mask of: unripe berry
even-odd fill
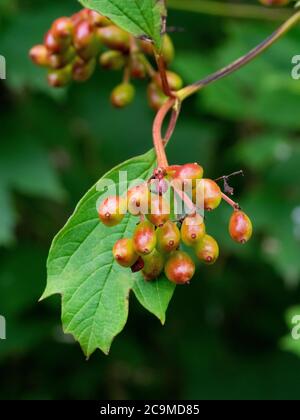
[[[66,17],[61,17],[53,22],[51,29],[53,36],[57,39],[64,40],[68,42],[70,45],[72,37],[74,28],[74,24],[70,18]]]
[[[88,60],[96,56],[99,52],[101,48],[101,42],[97,36],[93,26],[89,21],[82,21],[75,26],[73,41],[76,50],[79,56],[84,60]]]
[[[49,65],[49,53],[45,45],[37,45],[30,49],[29,55],[32,61],[37,65],[44,67],[48,67]]]
[[[188,246],[193,246],[197,244],[204,236],[206,231],[205,226],[203,219],[199,214],[194,214],[196,215],[186,217],[183,222],[182,224],[181,231],[181,238],[184,244]]]
[[[64,67],[72,61],[73,61],[76,55],[75,49],[71,46],[63,53],[57,54],[52,54],[48,56],[49,64],[50,68],[55,69],[59,69]]]
[[[166,33],[163,37],[163,41],[162,54],[166,63],[169,64],[174,60],[175,54],[175,49],[172,41],[169,35],[167,34]]]
[[[113,248],[113,253],[114,257],[118,264],[124,267],[130,267],[134,265],[137,261],[139,257],[135,251],[133,246],[133,242],[132,239],[123,238],[125,239],[121,239],[116,242]]]
[[[183,185],[189,185],[193,188],[197,187],[196,186],[196,180],[200,180],[203,176],[203,169],[199,164],[195,163],[191,163],[180,166],[179,165],[175,171],[174,177],[178,180],[182,181]]]
[[[290,1],[291,0],[259,0],[261,4],[265,5],[266,6],[283,6],[287,5]]]
[[[182,251],[176,251],[171,254],[167,261],[165,265],[165,272],[167,279],[176,284],[184,284],[189,283],[193,276],[195,272],[195,266],[193,261],[188,254]]]
[[[156,234],[154,226],[148,221],[142,221],[136,228],[133,235],[133,245],[136,252],[138,254],[141,256],[150,254],[154,249],[156,245]]]
[[[96,27],[103,27],[111,25],[112,23],[109,19],[95,11],[91,10],[89,10],[88,12],[90,22]]]
[[[169,85],[171,90],[176,91],[180,90],[182,88],[183,84],[183,82],[180,76],[177,74],[171,71],[168,71],[166,72]],[[161,90],[163,88],[162,83],[161,77],[159,73],[156,73],[155,77],[155,81],[159,88],[160,86]]]
[[[230,220],[229,227],[229,232],[233,240],[239,243],[243,244],[247,242],[251,238],[253,231],[252,223],[248,216],[242,211],[238,210],[235,210],[232,215]]]
[[[149,192],[148,185],[145,183],[136,186],[128,190],[127,195],[127,204],[129,213],[135,216],[141,215],[142,214],[146,214],[148,211],[148,206],[150,194]]]
[[[218,258],[219,254],[219,248],[218,244],[215,239],[211,236],[209,235],[205,235],[196,245],[194,249],[197,257],[200,261],[205,263],[206,264],[211,265],[209,264],[214,264]]]
[[[69,84],[72,80],[72,66],[70,65],[66,67],[61,69],[55,70],[51,70],[49,71],[47,79],[48,79],[48,84],[52,87],[61,88],[59,87],[64,87]]]
[[[125,31],[114,25],[112,25],[97,29],[97,33],[102,42],[110,49],[117,50],[124,52],[128,52],[130,47],[130,34]]]
[[[73,80],[80,82],[84,82],[88,80],[93,74],[95,70],[96,66],[96,58],[93,58],[86,62],[79,57],[78,56],[73,64],[72,72],[73,78]]]
[[[144,64],[139,58],[137,55],[133,55],[131,59],[130,65],[131,77],[135,78],[136,79],[144,79],[146,76],[146,69]]]
[[[208,211],[216,209],[220,204],[222,200],[222,193],[220,188],[217,183],[210,179],[203,179],[199,181],[198,180],[196,189],[193,192],[193,200],[199,208],[203,208]]]
[[[177,250],[180,244],[180,232],[176,224],[169,220],[163,225],[164,226],[158,228],[156,232],[157,240],[157,248],[160,252],[165,253],[169,253],[173,251]]]
[[[148,85],[147,92],[148,101],[149,105],[154,111],[158,111],[161,107],[167,100],[168,98],[164,94],[160,88],[153,82]]]
[[[118,196],[110,196],[105,199],[100,206],[98,212],[99,217],[103,224],[107,226],[112,227],[118,225],[123,219],[125,215],[126,211],[126,201],[122,197]]]
[[[104,68],[110,70],[118,70],[122,69],[125,65],[126,61],[125,57],[122,53],[118,51],[111,50],[103,53],[100,57],[100,65]]]
[[[145,279],[145,280],[149,281],[157,279],[163,271],[164,267],[164,258],[162,254],[155,249],[154,249],[151,254],[143,256],[144,266],[142,273]]]
[[[135,95],[135,89],[133,85],[129,83],[122,83],[114,88],[111,95],[111,102],[114,107],[119,108],[123,108],[127,106],[132,103],[133,100]]]
[[[162,196],[154,194],[150,194],[149,205],[149,212],[146,216],[149,221],[154,225],[158,227],[162,226],[165,223],[170,219],[170,205]]]

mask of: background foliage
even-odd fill
[[[227,79],[217,83],[186,103],[169,151],[171,161],[182,163],[197,160],[204,165],[209,176],[213,178],[243,167],[247,177],[233,180],[239,200],[254,222],[256,235],[250,244],[242,248],[232,243],[227,234],[227,219],[230,211],[225,205],[209,221],[209,228],[221,244],[221,261],[213,268],[203,269],[191,287],[178,288],[169,309],[165,328],[135,301],[131,299],[129,321],[123,334],[115,340],[109,358],[98,352],[86,363],[78,345],[61,333],[59,296],[37,304],[45,285],[45,262],[52,238],[65,222],[82,195],[103,173],[119,162],[150,149],[153,113],[147,107],[144,86],[140,86],[136,103],[124,111],[114,111],[108,103],[109,92],[119,80],[119,74],[98,73],[86,86],[74,85],[66,91],[52,91],[46,85],[43,71],[32,65],[26,56],[30,46],[39,42],[54,18],[75,12],[79,7],[75,1],[44,0],[42,9],[38,0],[0,0],[0,53],[7,58],[7,80],[0,83],[0,244],[0,314],[7,317],[7,341],[0,341],[0,398],[67,398],[71,399],[100,398],[299,398],[300,344],[289,340],[290,318],[300,300],[300,253],[299,120],[300,81],[295,81],[290,77],[292,56],[299,54],[300,28],[296,29],[250,66]],[[181,12],[169,11],[169,25],[185,28],[173,36],[178,51],[175,67],[189,83],[226,63],[257,44],[279,24],[257,20],[241,20]]]

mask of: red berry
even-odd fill
[[[53,69],[59,69],[64,67],[72,61],[73,61],[76,55],[75,49],[71,46],[63,53],[57,54],[50,54],[48,58],[49,62],[49,66]]]
[[[29,55],[32,61],[37,65],[44,67],[48,67],[49,65],[49,53],[45,45],[37,45],[32,48],[31,49]]]
[[[188,185],[192,188],[196,188],[196,180],[200,180],[203,176],[203,169],[199,164],[195,163],[190,163],[180,166],[176,167],[172,167],[174,168],[174,177],[176,180],[180,180],[184,185]]]
[[[142,221],[136,228],[133,235],[133,242],[134,248],[137,254],[141,255],[141,256],[149,254],[153,251],[156,245],[156,234],[154,226],[148,221]]]
[[[78,23],[75,27],[73,40],[75,48],[79,56],[84,60],[88,60],[96,56],[100,51],[101,47],[101,43],[94,29],[94,26],[88,21],[83,21]]]
[[[217,259],[219,255],[219,247],[215,239],[209,235],[205,235],[196,245],[195,248],[195,252],[198,259],[206,264],[214,264]]]
[[[74,24],[70,18],[66,17],[61,17],[53,22],[51,29],[51,31],[56,39],[61,39],[68,40],[70,44],[72,37],[74,28]]]
[[[128,209],[129,213],[135,216],[148,213],[149,193],[148,185],[145,183],[136,186],[128,190],[127,195],[127,201]]]
[[[123,238],[125,239],[121,239],[116,242],[113,248],[113,253],[114,257],[118,264],[124,267],[130,267],[134,265],[137,261],[138,259],[139,258],[134,249],[132,239],[131,239]]]
[[[84,82],[88,80],[93,74],[95,70],[96,66],[96,58],[93,58],[88,61],[84,61],[79,57],[78,56],[73,64],[72,72],[73,78],[73,80],[80,82]]]
[[[126,211],[126,201],[122,197],[118,196],[110,196],[104,200],[100,206],[98,211],[99,217],[103,224],[110,227],[118,225],[123,219],[125,215]]]
[[[205,225],[203,221],[203,217],[202,217],[198,214],[194,214],[196,215],[186,217],[183,222],[181,229],[181,237],[184,244],[188,246],[193,246],[195,245],[204,237],[205,233]]]
[[[253,232],[253,229],[251,221],[247,215],[242,211],[238,210],[235,210],[232,215],[230,220],[229,227],[229,232],[233,240],[239,243],[245,244],[251,237]]]
[[[153,224],[158,227],[161,226],[169,220],[170,216],[170,205],[162,196],[154,194],[151,194],[149,200],[149,212],[146,216],[149,221]]]
[[[53,54],[57,54],[62,52],[66,49],[66,45],[60,40],[54,37],[54,35],[52,31],[50,29],[46,34],[44,40],[44,44],[49,52]]]
[[[176,224],[169,220],[161,227],[156,230],[157,240],[157,248],[160,252],[165,253],[169,253],[173,251],[177,250],[180,244],[180,232]]]
[[[184,284],[189,283],[193,276],[195,272],[195,266],[193,261],[187,253],[180,251],[174,251],[168,259],[165,266],[165,272],[167,279],[176,284]]]
[[[112,23],[109,19],[95,11],[91,10],[89,10],[89,19],[91,23],[97,27],[103,27],[111,25]]]
[[[110,49],[114,50],[118,50],[124,52],[128,52],[130,47],[130,34],[114,25],[111,25],[98,29],[97,33],[102,42]]]
[[[145,280],[150,281],[157,279],[163,271],[164,267],[164,258],[162,254],[160,253],[155,249],[154,249],[151,254],[143,256],[144,266],[142,273],[145,279]]]
[[[220,204],[222,200],[222,193],[220,188],[217,183],[212,180],[208,179],[201,179],[203,180],[197,181],[197,185],[193,192],[193,200],[199,208],[203,208],[208,211],[216,209]]]
[[[111,95],[111,102],[115,108],[123,108],[127,106],[132,103],[133,100],[135,95],[135,89],[133,85],[129,83],[122,83],[114,88]]]

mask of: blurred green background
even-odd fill
[[[7,319],[7,341],[0,340],[0,399],[12,399],[117,399],[162,398],[181,399],[300,399],[300,343],[290,339],[291,312],[300,314],[300,142],[300,82],[291,78],[291,58],[300,53],[300,27],[295,29],[255,62],[232,76],[210,87],[186,103],[168,151],[172,163],[183,163],[197,160],[205,167],[207,176],[214,178],[244,168],[246,177],[232,179],[237,199],[253,220],[256,234],[248,246],[238,247],[228,237],[227,226],[230,209],[223,205],[219,211],[209,217],[209,228],[221,244],[221,258],[216,266],[202,270],[202,279],[188,287],[178,288],[168,310],[166,327],[162,326],[131,297],[128,325],[115,341],[109,358],[98,352],[87,363],[77,343],[61,331],[59,296],[37,304],[46,282],[46,257],[52,238],[63,225],[81,196],[107,170],[118,163],[151,148],[151,127],[153,113],[146,105],[145,85],[140,82],[136,102],[124,111],[113,110],[108,101],[110,91],[120,80],[121,75],[98,71],[91,81],[83,85],[72,85],[68,90],[54,91],[47,87],[44,71],[33,66],[27,57],[29,47],[40,42],[55,17],[73,13],[80,8],[75,0],[20,0],[0,0],[0,53],[7,59],[7,80],[0,83],[0,312]],[[178,49],[174,68],[190,83],[246,52],[273,31],[281,22],[262,19],[236,19],[170,10],[169,25],[184,29],[172,36]]]

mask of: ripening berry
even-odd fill
[[[143,221],[137,226],[134,232],[133,237],[133,242],[134,248],[137,254],[141,256],[149,254],[153,251],[156,245],[156,236],[155,227],[148,221]]]
[[[71,46],[63,53],[57,54],[50,54],[48,58],[49,62],[49,67],[53,69],[59,69],[64,67],[72,61],[73,61],[76,55],[76,53],[75,49]]]
[[[111,102],[114,107],[119,108],[123,108],[127,106],[132,103],[133,100],[135,95],[135,89],[133,85],[129,83],[122,83],[114,88],[111,95]]]
[[[125,66],[126,62],[125,56],[120,52],[115,50],[111,50],[105,52],[101,55],[99,60],[102,67],[108,70],[120,70]]]
[[[149,55],[153,55],[153,43],[150,41],[145,40],[141,40],[140,43],[141,50],[146,54]]]
[[[261,4],[265,5],[266,6],[283,6],[287,5],[290,1],[291,0],[259,0]]]
[[[166,33],[163,37],[163,43],[162,50],[162,54],[166,63],[169,64],[174,60],[175,54],[175,49],[172,41],[169,35],[167,34]]]
[[[103,27],[111,25],[112,23],[109,19],[97,12],[92,10],[88,10],[89,19],[92,24],[96,27]]]
[[[193,261],[188,254],[182,251],[176,251],[171,254],[167,261],[165,265],[165,272],[167,279],[176,284],[184,284],[189,283],[193,276],[195,272],[195,265]]]
[[[217,183],[210,179],[203,179],[199,181],[198,180],[196,189],[193,192],[193,200],[199,208],[203,208],[208,211],[216,209],[220,204],[222,200],[222,193],[220,188]]]
[[[196,180],[200,180],[203,176],[203,169],[199,164],[195,163],[191,163],[180,166],[178,166],[175,170],[174,174],[174,178],[183,182],[183,185],[190,185],[192,189],[196,187]]]
[[[70,18],[66,17],[62,17],[60,18],[55,20],[52,25],[51,30],[52,33],[55,38],[58,39],[66,41],[67,41],[70,45],[73,34],[74,28],[74,24]]]
[[[157,240],[157,248],[160,252],[165,253],[169,253],[173,251],[177,250],[180,244],[180,232],[176,224],[169,220],[164,224],[164,225],[158,228],[156,232]]]
[[[84,61],[79,57],[77,57],[73,64],[72,70],[73,80],[80,82],[84,82],[88,80],[93,74],[95,70],[96,66],[96,58],[93,58],[88,61]]]
[[[169,85],[171,90],[176,91],[180,90],[182,88],[183,84],[183,82],[180,76],[177,74],[171,71],[168,71],[166,72]],[[154,79],[158,87],[163,88],[162,83],[161,77],[159,73],[156,73],[155,77]]]
[[[58,88],[67,86],[72,80],[72,67],[70,64],[69,66],[56,70],[51,70],[48,72],[47,81],[48,79],[48,84],[52,87]]]
[[[125,215],[126,211],[126,200],[119,196],[110,196],[105,199],[100,206],[98,212],[99,217],[103,224],[107,226],[112,227],[118,225],[123,219]]]
[[[160,88],[153,82],[148,85],[147,92],[148,101],[149,105],[154,111],[158,111],[161,107],[167,100],[168,98],[164,94]]]
[[[66,46],[63,41],[55,38],[52,31],[50,29],[46,34],[44,40],[44,44],[46,47],[49,53],[54,54],[58,54],[64,51],[69,45]]]
[[[97,29],[97,33],[104,45],[113,50],[118,50],[125,53],[129,51],[130,45],[130,37],[129,33],[114,25],[112,25]]]
[[[230,220],[229,227],[229,231],[230,235],[234,241],[238,242],[243,244],[250,240],[251,236],[252,236],[253,230],[252,223],[248,216],[242,211],[238,210],[235,210],[232,215]]]
[[[30,49],[29,55],[31,59],[36,65],[44,67],[48,67],[49,65],[49,53],[45,45],[37,45]]]
[[[75,49],[80,57],[85,60],[88,60],[96,56],[99,52],[101,48],[101,42],[94,29],[93,25],[88,21],[82,21],[75,26],[73,41]]]
[[[89,20],[90,18],[90,9],[83,9],[78,12],[72,15],[71,18],[73,25],[75,26],[79,23],[85,20]]]
[[[209,235],[205,235],[196,245],[194,249],[197,257],[200,261],[205,263],[206,264],[214,264],[218,258],[219,254],[219,248],[218,244],[215,239],[211,236]]]
[[[154,249],[151,254],[142,257],[144,262],[144,268],[142,269],[142,273],[145,279],[145,280],[149,281],[157,279],[163,271],[164,267],[164,263],[165,263],[163,255],[155,249]]]
[[[148,213],[148,206],[150,194],[149,192],[148,185],[144,183],[129,189],[127,193],[127,204],[129,213],[135,216]]]
[[[124,267],[132,267],[137,261],[139,257],[135,251],[133,246],[133,242],[132,239],[123,238],[125,239],[121,239],[116,242],[113,248],[113,255],[118,264]]]
[[[136,54],[131,57],[130,66],[131,77],[137,79],[144,79],[146,76],[146,68],[144,64],[139,58]]]
[[[170,206],[169,202],[164,199],[163,196],[158,195],[154,194],[151,194],[149,200],[149,212],[146,216],[149,221],[154,225],[158,227],[162,226],[165,223],[170,219]]]
[[[155,194],[164,195],[169,189],[169,183],[166,179],[162,178],[164,179],[152,179],[150,182],[150,191]]]
[[[195,246],[204,236],[206,231],[204,221],[203,223],[203,218],[198,214],[194,214],[196,215],[189,216],[185,218],[182,224],[181,231],[181,238],[184,244],[188,246]]]

